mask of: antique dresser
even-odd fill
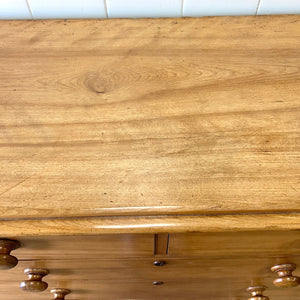
[[[7,300],[25,299],[107,300],[128,299],[268,300],[295,300],[300,298],[300,203],[299,190],[300,16],[287,16],[117,20],[0,21],[0,254],[0,298]]]

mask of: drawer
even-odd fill
[[[78,258],[82,259],[97,258],[113,258],[136,257],[148,257],[153,255],[154,235],[138,234],[116,234],[114,235],[72,236],[25,237],[19,238],[15,238],[21,242],[21,247],[13,252],[11,253],[19,259],[65,259]]]
[[[269,270],[271,266],[281,261],[276,257],[250,259],[245,256],[238,258],[221,258],[214,257],[191,259],[165,258],[165,265],[161,267],[153,266],[153,259],[102,259],[52,260],[21,261],[16,268],[6,271],[1,271],[0,282],[0,295],[5,295],[5,299],[32,299],[32,294],[21,291],[18,287],[19,283],[26,278],[23,270],[27,268],[47,268],[51,272],[44,279],[49,285],[48,291],[40,293],[36,299],[50,299],[49,290],[57,286],[72,289],[72,299],[83,299],[98,300],[100,294],[103,299],[227,299],[235,298],[248,299],[247,287],[253,283],[266,285],[269,289],[264,293],[274,300],[288,299],[293,300],[298,299],[299,288],[285,289],[274,288],[272,282],[277,276]],[[289,257],[289,261],[295,263],[300,267],[300,256]],[[154,285],[153,281],[162,281],[163,285]],[[293,273],[300,276],[300,268]]]
[[[300,249],[300,231],[279,231],[275,232],[269,231],[261,231],[257,232],[190,233],[178,234],[160,234],[156,235],[148,234],[116,234],[81,236],[57,236],[25,237],[16,238],[21,242],[21,247],[11,253],[19,259],[62,259],[83,258],[87,259],[102,258],[141,258],[154,257],[154,253],[158,257],[168,255],[168,257],[182,257],[186,258],[215,256],[222,258],[246,256],[253,257],[265,257],[299,255]]]
[[[300,251],[300,230],[295,230],[293,231],[268,231],[246,232],[229,232],[215,233],[211,232],[203,233],[195,233],[171,234],[169,238],[169,255],[176,257],[195,257],[212,256],[224,257],[241,255],[265,257],[275,255],[281,256],[292,255],[297,255]]]

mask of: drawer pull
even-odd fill
[[[296,269],[296,265],[291,263],[287,263],[289,264],[285,264],[275,265],[270,269],[280,277],[276,279],[272,283],[277,287],[287,288],[294,287],[298,286],[300,283],[300,277],[294,276],[293,276],[292,272]]]
[[[71,293],[71,291],[67,289],[57,288],[53,289],[50,292],[54,294],[54,300],[64,300],[66,295]]]
[[[46,269],[33,268],[31,269],[25,269],[24,272],[27,276],[28,274],[29,279],[22,282],[21,281],[20,287],[22,290],[32,292],[41,292],[47,289],[48,285],[46,282],[42,281],[42,278],[48,274],[50,272]]]
[[[167,263],[164,261],[159,261],[157,260],[153,262],[153,265],[158,266],[163,266]]]
[[[20,243],[18,241],[14,240],[4,239],[0,239],[0,270],[9,269],[15,267],[18,263],[18,259],[10,254],[11,251],[16,249],[20,247]]]
[[[154,280],[153,285],[162,285],[165,283],[162,281],[155,281]]]
[[[253,287],[248,287],[247,290],[251,295],[253,297],[249,298],[247,299],[249,300],[269,300],[269,297],[263,295],[263,293],[266,289],[266,287],[264,286],[251,286]]]

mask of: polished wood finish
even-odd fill
[[[253,296],[247,300],[269,300],[269,297],[263,295],[263,294],[266,289],[266,287],[264,286],[254,286],[250,287],[246,290]]]
[[[21,260],[52,259],[60,260],[63,259],[71,259],[84,261],[87,259],[92,259],[101,257],[121,259],[126,258],[145,257],[153,257],[154,251],[154,235],[136,234],[125,234],[121,235],[117,235],[67,236],[54,236],[30,237],[18,238],[22,243],[22,248],[16,250],[16,254]]]
[[[166,264],[162,267],[154,266],[151,258],[145,259],[141,258],[129,259],[96,259],[76,260],[70,259],[54,260],[21,261],[17,268],[0,273],[0,294],[7,296],[8,300],[17,299],[32,300],[32,294],[23,292],[18,288],[18,284],[23,277],[22,273],[23,267],[46,268],[50,270],[47,280],[50,288],[57,287],[72,289],[71,299],[81,299],[98,300],[100,294],[102,299],[181,299],[224,299],[229,300],[233,298],[240,299],[249,299],[249,294],[245,289],[251,285],[264,285],[268,286],[267,296],[272,300],[280,300],[284,299],[295,300],[299,298],[299,288],[289,289],[280,289],[273,286],[274,274],[269,267],[277,263],[277,256],[266,258],[259,258],[244,256],[226,258],[215,255],[215,256],[191,258],[172,258],[164,257]],[[300,255],[289,258],[293,263],[300,264]],[[39,299],[50,299],[48,291],[39,295]],[[153,285],[153,281],[161,281],[165,283],[159,286]],[[7,290],[14,291],[14,295],[7,294]]]
[[[64,300],[66,295],[70,294],[71,292],[70,290],[66,289],[59,288],[54,288],[56,289],[52,289],[50,292],[54,294],[54,300]]]
[[[296,265],[294,264],[282,264],[278,265],[275,265],[270,269],[280,277],[276,279],[272,282],[276,287],[289,288],[298,286],[300,283],[300,277],[294,276],[293,276],[292,272],[296,270]]]
[[[72,289],[72,298],[79,299],[99,300],[99,295],[106,299],[194,299],[213,297],[218,300],[228,299],[229,294],[241,299],[249,298],[245,287],[252,285],[268,285],[268,296],[273,300],[280,300],[285,299],[296,300],[298,296],[298,289],[281,290],[273,286],[274,274],[271,270],[271,266],[289,263],[300,264],[299,252],[300,248],[299,231],[282,231],[276,232],[261,231],[257,232],[230,232],[210,233],[170,234],[168,255],[155,255],[154,248],[154,235],[128,235],[76,236],[21,238],[23,247],[15,251],[22,260],[17,268],[3,272],[0,276],[0,294],[6,295],[7,282],[12,290],[22,279],[22,271],[24,267],[50,269],[50,274],[46,277],[49,287],[60,287]],[[13,297],[8,296],[7,300],[17,299],[20,295],[16,292]],[[163,266],[155,266],[153,261],[164,261]],[[154,285],[153,282],[164,282],[164,285]],[[27,300],[27,292],[22,299]],[[296,270],[294,276],[300,275]]]
[[[158,216],[132,217],[128,216],[124,217],[101,217],[54,219],[0,221],[1,233],[2,237],[25,236],[76,235],[80,235],[84,234],[88,235],[111,234],[120,233],[124,234],[157,233],[213,232],[236,231],[260,231],[265,230],[274,231],[299,230],[300,226],[300,213],[277,213],[255,214],[240,214],[201,215],[179,216]]]
[[[250,285],[254,279],[257,284],[263,284],[269,286],[268,295],[272,300],[280,300],[285,299],[296,300],[298,293],[297,289],[291,289],[286,293],[277,288],[273,286],[274,275],[271,270],[271,266],[292,262],[300,265],[299,253],[300,249],[299,231],[259,231],[255,232],[218,232],[170,234],[168,246],[168,254],[156,255],[154,249],[155,235],[116,235],[21,237],[22,247],[15,251],[16,255],[22,260],[16,269],[5,271],[0,275],[0,294],[7,295],[7,300],[19,298],[27,300],[27,292],[20,296],[16,291],[12,298],[6,291],[8,282],[11,290],[16,290],[19,283],[23,279],[22,272],[24,268],[45,268],[51,271],[47,278],[50,288],[56,286],[73,289],[72,297],[79,300],[88,295],[90,300],[99,300],[99,293],[108,299],[151,299],[155,298],[174,299],[191,299],[204,297],[218,299],[227,299],[229,285],[231,294],[244,299],[248,298],[245,287]],[[163,266],[157,266],[153,264],[155,260],[164,262]],[[152,284],[156,281],[165,282],[160,287]],[[294,276],[299,274],[296,269]],[[114,290],[111,286],[118,286]],[[206,294],[202,293],[205,288]]]
[[[253,257],[260,257],[265,258],[276,255],[278,258],[298,255],[300,252],[300,233],[299,229],[294,231],[268,231],[246,232],[232,232],[214,233],[210,232],[200,233],[170,234],[169,251],[169,255],[173,257],[202,257],[214,255],[220,257],[234,257],[238,256]],[[284,261],[285,263],[289,261]]]
[[[300,59],[299,16],[278,16],[256,17],[241,17],[128,20],[98,20],[0,21],[0,63],[1,69],[0,100],[0,215],[4,218],[42,218],[123,215],[186,214],[236,212],[279,212],[300,211],[297,175],[299,171],[299,101],[300,87],[299,64]]]
[[[42,280],[44,276],[48,275],[49,271],[47,269],[35,268],[28,268],[30,269],[25,269],[24,272],[29,277],[28,280],[22,281],[20,285],[20,287],[23,291],[36,292],[41,292],[47,289],[48,285],[47,282],[46,282]]]
[[[245,287],[267,286],[270,300],[299,299],[298,289],[279,289],[273,286],[274,274],[270,269],[273,265],[292,263],[300,265],[299,252],[300,207],[298,187],[299,171],[300,16],[268,16],[264,17],[230,17],[193,19],[0,21],[0,129],[0,238],[19,239],[23,247],[14,251],[20,260],[18,267],[0,272],[0,295],[7,300],[32,300],[32,294],[23,292],[17,286],[23,279],[23,268],[50,269],[47,279],[49,288],[72,289],[71,297],[77,300],[120,299],[187,299],[212,299],[217,300],[246,299],[250,296]],[[252,290],[252,297],[263,299],[262,290]],[[49,300],[49,292],[38,295]],[[15,264],[6,260],[6,266]],[[64,298],[57,292],[55,298]]]
[[[277,255],[278,257],[289,256],[294,256],[300,254],[300,246],[299,231],[280,231],[276,232],[268,231],[259,231],[255,232],[244,232],[192,233],[170,234],[168,246],[168,257],[188,257],[219,256],[225,257],[234,256],[245,256],[268,257],[272,255]],[[144,257],[160,259],[156,257],[166,257],[166,252],[155,256],[154,247],[154,235],[137,234],[133,235],[118,234],[114,235],[68,236],[19,237],[23,247],[15,251],[16,255],[21,259],[68,259],[99,258],[99,257],[120,259],[125,258],[139,258]]]
[[[4,239],[0,239],[0,270],[13,268],[14,267],[18,264],[18,259],[14,256],[10,255],[11,251],[12,251],[20,247],[20,243],[16,240]]]
[[[155,234],[154,237],[154,254],[157,255],[167,255],[169,250],[169,234]]]

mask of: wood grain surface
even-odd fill
[[[21,242],[21,247],[18,249],[13,251],[12,255],[16,256],[19,260],[60,260],[67,259],[75,261],[80,260],[84,262],[89,259],[113,259],[148,258],[154,256],[154,235],[148,234],[136,234],[132,235],[128,234],[117,235],[85,235],[77,236],[73,235],[65,236],[43,236],[13,237]]]
[[[17,21],[0,21],[0,215],[2,219],[135,215],[193,214],[223,212],[285,212],[300,211],[299,190],[299,172],[300,16],[270,16],[266,17],[232,17],[189,19],[131,20]]]
[[[300,256],[299,258],[300,241],[299,230],[270,232],[266,231],[246,232],[175,234],[169,234],[169,251],[158,257],[155,251],[154,242],[163,238],[154,239],[155,235],[123,235],[72,236],[12,237],[20,239],[21,247],[11,253],[20,259],[16,268],[0,271],[0,295],[6,299],[50,299],[49,290],[56,287],[72,289],[72,294],[68,299],[85,300],[112,299],[208,299],[212,300],[247,299],[246,287],[255,284],[265,284],[268,288],[266,295],[276,300],[298,300],[299,288],[287,289],[278,289],[271,284],[276,276],[269,268],[279,263],[295,263],[298,267],[294,275],[299,276]],[[19,283],[26,278],[23,272],[27,268],[45,268],[49,270],[49,274],[44,279],[49,285],[48,290],[40,294],[25,293],[18,288]],[[166,265],[157,267],[152,263],[156,260],[164,261]],[[153,281],[162,281],[164,285],[154,286]]]
[[[222,300],[237,299],[246,299],[250,297],[245,288],[252,284],[265,284],[268,288],[265,293],[270,299],[279,300],[285,299],[290,300],[298,299],[299,292],[298,288],[284,289],[279,289],[273,286],[272,281],[275,277],[269,268],[276,262],[276,258],[254,258],[240,257],[228,259],[217,257],[190,259],[165,259],[166,265],[162,267],[153,266],[153,260],[149,259],[105,260],[101,259],[95,260],[51,260],[21,261],[16,268],[5,272],[0,279],[0,294],[9,300],[22,299],[52,299],[49,290],[55,287],[70,288],[73,292],[67,299],[80,299],[97,300],[102,298],[111,300],[120,299],[214,299]],[[18,284],[26,278],[22,270],[29,267],[40,267],[49,269],[49,274],[44,279],[49,285],[48,291],[37,294],[27,293],[19,289]],[[294,256],[291,261],[300,265],[300,256]],[[153,285],[153,281],[163,281],[163,285],[157,286]],[[294,275],[300,275],[298,269]]]
[[[22,243],[20,248],[11,252],[20,260],[54,260],[71,259],[76,260],[84,258],[83,261],[90,259],[110,259],[145,258],[153,257],[186,258],[201,258],[216,256],[223,258],[235,257],[260,258],[276,257],[281,258],[299,255],[300,249],[300,230],[294,230],[292,231],[260,231],[248,232],[244,231],[226,232],[180,233],[170,234],[168,238],[167,252],[166,249],[166,244],[162,238],[158,240],[155,235],[149,234],[114,234],[110,235],[48,236],[21,237],[15,236],[11,237],[18,240]]]
[[[249,260],[253,258],[262,258],[266,259],[271,257],[279,259],[292,257],[298,255],[300,251],[300,230],[288,231],[277,231],[234,232],[228,232],[216,233],[210,232],[198,233],[170,234],[169,251],[169,255],[172,257],[197,257],[216,256],[220,258],[228,258],[247,257]]]
[[[6,220],[0,221],[1,237],[42,236],[65,235],[83,235],[113,234],[166,233],[205,232],[226,232],[249,231],[278,231],[293,230],[298,231],[300,228],[300,213],[290,213],[288,214],[263,214],[213,215],[165,216],[142,216],[136,217],[132,216],[122,217],[100,217],[49,219],[26,220],[22,219],[18,220]]]

